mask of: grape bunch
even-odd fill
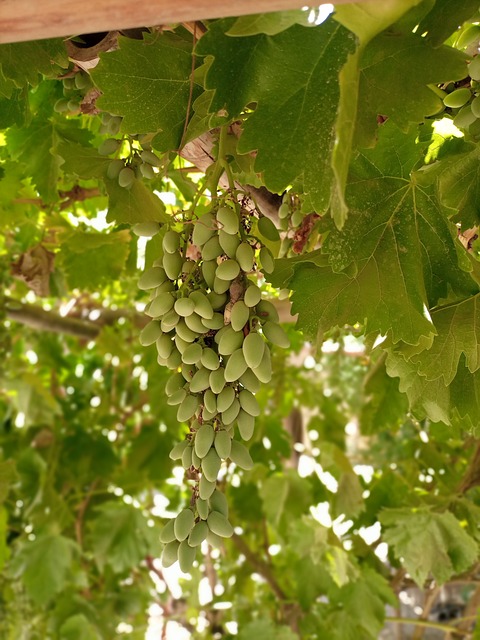
[[[130,152],[127,158],[122,157],[113,159],[108,166],[106,172],[109,179],[116,179],[121,187],[128,189],[132,186],[135,180],[143,178],[150,179],[155,177],[154,167],[160,166],[161,160],[149,149],[137,149],[130,144]],[[121,151],[124,141],[123,139],[111,138],[107,138],[101,144],[98,150],[100,155],[107,156],[116,155]]]
[[[250,440],[260,408],[255,395],[263,384],[270,382],[272,375],[270,343],[286,348],[290,342],[279,321],[275,305],[262,298],[260,289],[254,280],[260,266],[267,272],[272,272],[274,264],[272,255],[259,239],[249,234],[251,219],[236,202],[225,197],[217,207],[185,225],[180,232],[170,227],[163,236],[163,255],[139,278],[139,288],[151,292],[145,312],[151,319],[141,332],[140,341],[144,346],[156,344],[159,364],[173,370],[166,389],[169,404],[177,407],[177,420],[189,424],[189,431],[184,441],[177,444],[169,454],[172,459],[181,463],[194,483],[190,504],[162,529],[161,540],[166,545],[162,555],[163,566],[168,567],[178,560],[183,572],[190,569],[200,544],[205,540],[217,547],[223,537],[232,536],[233,528],[228,519],[228,507],[224,494],[217,489],[217,477],[225,460],[245,470],[251,469],[254,463],[243,441]],[[278,231],[269,219],[259,218],[257,228],[264,237],[278,237]],[[160,229],[157,223],[144,223],[133,228],[138,235],[151,236]]]
[[[69,115],[79,115],[81,111],[81,104],[86,92],[93,86],[92,82],[88,73],[77,69],[75,72],[70,71],[68,75],[62,79],[64,97],[60,99],[55,103],[54,110],[59,113],[66,113]]]

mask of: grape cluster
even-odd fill
[[[281,326],[275,306],[262,298],[260,289],[248,275],[256,272],[260,265],[267,273],[273,270],[273,256],[259,240],[248,233],[249,221],[242,213],[238,204],[224,199],[218,208],[185,225],[181,233],[170,227],[163,237],[163,255],[140,277],[139,288],[151,292],[145,312],[151,319],[141,332],[140,339],[143,345],[156,344],[159,364],[174,371],[166,386],[169,405],[177,406],[177,420],[189,423],[189,432],[184,441],[177,444],[170,453],[171,458],[181,463],[195,483],[190,505],[162,529],[161,540],[166,544],[162,557],[163,566],[171,566],[178,558],[182,571],[188,571],[193,563],[197,548],[205,540],[217,546],[221,538],[232,536],[225,496],[216,489],[216,481],[224,459],[245,470],[252,469],[253,462],[248,450],[240,440],[248,441],[253,436],[255,419],[261,411],[255,395],[262,385],[271,381],[272,369],[269,342],[282,347],[289,347],[288,337]],[[278,231],[270,220],[261,217],[257,226],[264,237],[278,237]],[[159,230],[157,223],[144,223],[133,228],[138,235],[150,236]]]
[[[128,189],[132,186],[135,180],[143,178],[150,179],[155,177],[154,167],[160,166],[160,160],[151,150],[147,149],[142,150],[130,147],[131,151],[128,158],[116,158],[111,161],[107,168],[107,176],[111,179],[116,179],[121,187]],[[100,155],[106,156],[115,155],[120,151],[124,140],[113,138],[108,138],[103,141],[98,150]]]
[[[469,86],[456,87],[452,82],[445,89],[445,93],[443,99],[444,106],[451,110],[454,116],[453,123],[459,128],[468,131],[471,135],[476,136],[480,135],[480,56],[475,56],[468,66],[468,70],[471,80]]]
[[[81,111],[81,104],[87,91],[93,86],[93,84],[88,73],[79,70],[72,75],[62,78],[63,88],[63,92],[64,98],[59,99],[54,106],[54,110],[59,113],[67,113],[71,115],[78,115]]]

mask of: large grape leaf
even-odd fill
[[[435,513],[427,509],[389,509],[380,514],[380,521],[383,526],[383,540],[393,547],[396,556],[402,559],[405,567],[417,584],[421,587],[430,573],[439,584],[443,584],[453,575],[466,571],[478,558],[478,546],[474,539],[470,537],[462,527],[459,521],[450,513]]]
[[[360,62],[364,49],[373,38],[401,17],[409,9],[421,0],[391,0],[387,2],[365,1],[360,4],[352,3],[336,7],[334,18],[359,37],[359,44],[355,52],[349,55],[347,62],[339,74],[340,94],[340,100],[336,125],[337,133],[332,155],[332,168],[334,172],[335,178],[331,204],[331,214],[338,228],[343,227],[349,210],[345,201],[345,190],[352,150],[358,106],[358,98],[360,79]]]
[[[30,598],[40,605],[45,605],[64,588],[70,577],[71,568],[74,555],[78,552],[78,548],[74,541],[61,535],[52,534],[38,537],[32,542],[26,544],[12,562],[12,569],[15,575],[20,576]]]
[[[147,525],[147,521],[139,510],[123,503],[108,502],[99,508],[91,529],[91,537],[94,557],[101,570],[106,564],[110,565],[115,572],[130,570],[138,565],[150,551],[151,547],[152,532]]]
[[[131,187],[127,189],[120,186],[117,180],[112,180],[105,177],[105,184],[109,198],[109,205],[107,217],[107,221],[112,222],[132,224],[140,222],[149,221],[168,222],[170,219],[166,213],[164,204],[141,180],[135,179]]]
[[[241,154],[257,150],[255,170],[262,173],[267,189],[280,192],[295,181],[301,181],[314,207],[319,211],[325,211],[330,203],[333,174],[330,164],[330,155],[335,139],[335,122],[339,99],[338,73],[355,47],[355,36],[332,19],[313,29],[296,25],[274,36],[262,34],[246,37],[230,37],[224,34],[233,24],[230,19],[212,23],[208,33],[199,41],[198,52],[202,55],[215,57],[206,75],[206,89],[216,90],[210,107],[212,112],[225,111],[230,119],[240,114],[247,104],[256,103],[256,108],[244,123],[244,128],[238,147]]]
[[[42,75],[55,77],[64,68],[68,68],[68,57],[63,39],[56,39],[13,43],[0,45],[0,65],[3,76],[7,79],[12,80],[19,88],[28,83],[36,87]]]
[[[426,16],[421,20],[418,29],[418,33],[423,34],[436,46],[440,45],[459,27],[467,20],[477,14],[479,6],[478,0],[463,0],[460,3],[449,0],[436,0],[433,6]]]
[[[401,348],[403,355],[417,366],[418,373],[430,380],[443,379],[445,385],[449,385],[453,380],[458,370],[460,358],[464,355],[468,370],[472,373],[480,369],[480,293],[464,300],[434,310],[431,315],[437,334],[430,348],[423,350],[419,353],[415,353],[415,349]]]
[[[91,75],[103,94],[97,103],[101,109],[123,117],[122,130],[129,133],[144,133],[160,131],[155,140],[155,147],[163,151],[175,149],[179,147],[186,120],[191,88],[192,54],[192,44],[171,33],[146,34],[143,41],[126,38],[119,38],[119,50],[100,55],[100,62]],[[195,100],[201,90],[194,84],[191,99]]]
[[[392,120],[405,131],[413,123],[422,123],[425,117],[439,112],[443,106],[441,100],[427,85],[460,80],[467,76],[467,55],[446,45],[436,49],[418,33],[401,34],[385,32],[374,38],[364,50],[360,63],[360,83],[358,100],[361,107],[357,120],[356,141],[360,147],[373,146],[378,128],[376,116],[381,115]]]
[[[110,282],[118,278],[124,267],[130,250],[130,234],[126,229],[108,234],[76,231],[63,235],[59,261],[63,267],[70,287],[90,290],[94,290],[106,281]]]
[[[300,24],[304,26],[309,26],[308,19],[309,14],[304,10],[292,10],[288,11],[267,13],[243,16],[238,17],[228,31],[228,35],[233,36],[246,36],[257,35],[263,33],[269,35],[275,35],[295,24]]]
[[[421,420],[427,417],[433,422],[440,422],[458,428],[463,432],[469,431],[475,434],[479,432],[480,426],[480,375],[478,371],[471,373],[466,366],[464,354],[460,356],[457,372],[450,385],[446,386],[441,376],[431,381],[418,373],[417,365],[408,360],[398,351],[389,349],[386,361],[386,368],[388,375],[400,378],[399,389],[407,395],[412,413]]]

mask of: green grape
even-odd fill
[[[98,153],[103,156],[108,156],[112,154],[117,152],[121,143],[118,139],[108,138],[102,142],[98,149]]]
[[[200,545],[206,538],[209,530],[207,524],[203,518],[202,520],[196,523],[189,536],[188,540],[188,544],[193,547]]]
[[[118,173],[118,182],[121,187],[127,188],[131,187],[135,179],[135,174],[133,170],[129,167],[125,167]]]
[[[278,323],[268,320],[262,325],[262,331],[265,336],[271,343],[284,348],[288,348],[290,345],[290,341],[287,335],[282,327]]]
[[[234,235],[238,233],[239,229],[239,218],[236,212],[229,207],[223,206],[218,209],[216,216],[217,221],[221,229],[223,229],[226,233]]]
[[[236,331],[241,331],[247,323],[249,319],[250,314],[250,310],[247,306],[243,300],[239,300],[232,307],[230,319],[232,328]]]
[[[139,169],[142,176],[147,179],[152,179],[155,177],[155,173],[151,165],[144,163],[143,163],[139,165]]]
[[[268,218],[263,216],[259,219],[258,224],[258,230],[260,234],[268,240],[275,242],[280,241],[280,236],[278,231],[273,222]]]
[[[235,260],[227,259],[227,260],[219,264],[216,270],[216,277],[222,280],[231,281],[235,279],[239,275],[240,271],[240,266]]]
[[[443,101],[446,107],[459,108],[465,105],[470,99],[472,95],[470,89],[466,88],[460,88],[455,90],[451,93],[446,96]]]
[[[177,539],[176,538],[174,530],[174,520],[169,520],[166,524],[161,531],[160,536],[160,541],[165,544],[172,542]]]
[[[222,537],[231,537],[233,534],[233,527],[225,516],[221,513],[217,511],[212,511],[209,515],[207,519],[207,524],[209,529],[214,533]]]
[[[214,441],[215,435],[214,427],[210,424],[203,424],[197,432],[195,436],[195,445],[194,443],[195,451],[199,458],[205,458],[211,447]]]
[[[189,535],[194,525],[194,515],[191,509],[188,508],[181,511],[177,516],[174,521],[174,530],[175,538],[180,542],[186,539]]]
[[[195,547],[191,546],[186,539],[180,543],[178,550],[178,559],[180,568],[183,572],[188,573],[192,566],[195,559],[196,551]]]

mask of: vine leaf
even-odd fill
[[[135,180],[130,188],[126,189],[120,186],[117,180],[113,180],[106,178],[105,183],[109,199],[109,205],[107,217],[107,221],[112,222],[132,224],[139,222],[148,221],[169,222],[170,218],[166,213],[164,203],[140,180]]]
[[[114,571],[120,573],[137,566],[149,552],[152,535],[143,516],[139,510],[125,504],[109,502],[105,504],[97,510],[97,514],[92,527],[92,542],[96,562],[101,570],[107,564],[111,566]]]
[[[73,559],[78,551],[78,547],[72,540],[61,535],[52,534],[39,537],[35,540],[26,544],[12,561],[12,569],[15,575],[21,575],[23,583],[29,596],[39,605],[44,605],[51,601],[53,597],[63,590],[70,576]]]
[[[11,81],[20,88],[28,84],[36,86],[41,79],[41,75],[54,77],[69,66],[68,58],[63,39],[56,39],[6,44],[0,45],[0,66],[3,77]]]
[[[112,232],[108,234],[88,232],[82,232],[77,230],[63,235],[60,256],[60,260],[64,270],[70,287],[75,288],[84,288],[88,290],[94,290],[106,281],[118,279],[125,266],[130,250],[130,232],[126,230]]]
[[[266,187],[279,193],[294,182],[301,181],[316,211],[326,211],[330,203],[333,175],[329,160],[335,137],[335,121],[339,98],[338,73],[355,47],[355,36],[331,19],[314,29],[296,25],[272,37],[262,34],[246,37],[230,37],[224,33],[233,25],[232,20],[221,20],[212,24],[208,33],[200,40],[197,50],[202,55],[215,57],[206,75],[206,89],[216,90],[210,107],[212,112],[226,111],[230,119],[239,115],[247,104],[256,103],[256,109],[244,123],[244,129],[237,148],[241,154],[257,150],[255,171],[262,173]]]
[[[444,584],[453,574],[465,571],[477,560],[478,546],[474,539],[470,537],[462,527],[459,521],[450,513],[435,513],[426,508],[418,509],[411,509],[406,508],[384,510],[380,515],[380,522],[384,528],[383,537],[386,543],[392,546],[397,557],[402,557],[405,567],[417,584],[422,587],[427,577],[431,574],[438,584]]]
[[[123,117],[122,130],[128,133],[145,133],[161,131],[155,136],[154,147],[163,151],[179,148],[187,114],[191,85],[190,78],[192,67],[192,44],[173,34],[165,33],[161,35],[157,34],[146,34],[143,41],[119,37],[119,50],[101,54],[99,64],[92,74],[93,79],[104,95],[97,101],[98,108]],[[201,89],[194,85],[192,99],[196,99]]]
[[[439,112],[443,106],[440,98],[427,85],[460,80],[468,75],[466,64],[467,56],[459,51],[447,46],[435,48],[421,35],[412,33],[404,34],[384,32],[373,39],[365,49],[360,62],[360,83],[358,100],[362,107],[361,116],[357,119],[356,142],[361,147],[374,146],[378,127],[377,122],[377,115],[386,116],[405,131],[411,124],[423,122],[425,117]]]
[[[416,354],[414,348],[400,348],[404,356],[416,366],[419,374],[425,376],[427,380],[443,379],[445,385],[449,385],[454,379],[458,369],[460,360],[463,353],[468,370],[473,373],[480,368],[480,293],[465,300],[434,310],[431,317],[437,331],[437,335],[434,339],[431,347]]]

